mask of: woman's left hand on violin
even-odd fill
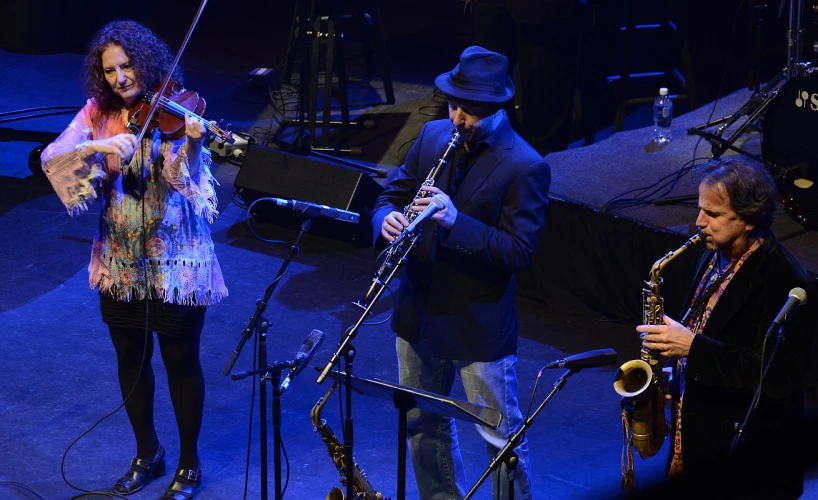
[[[205,134],[206,127],[205,122],[196,117],[191,116],[188,112],[185,115],[185,132],[187,136],[191,139],[197,140],[202,139]],[[211,124],[215,124],[212,121]]]

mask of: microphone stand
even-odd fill
[[[487,469],[464,498],[464,500],[469,500],[476,492],[482,484],[490,475],[495,470],[502,464],[506,465],[508,472],[508,486],[509,498],[514,498],[514,477],[518,458],[513,450],[519,443],[527,430],[533,423],[536,417],[555,393],[563,388],[568,378],[580,370],[568,369],[557,381],[549,394],[529,418],[525,420],[521,428],[515,433],[511,437],[507,443],[497,456],[492,460]]]
[[[299,233],[286,258],[282,263],[274,280],[267,288],[263,299],[257,301],[257,307],[255,312],[243,333],[240,342],[232,354],[223,372],[225,376],[230,374],[246,341],[251,337],[254,331],[258,332],[259,349],[258,354],[258,366],[267,366],[266,337],[270,322],[261,316],[268,306],[269,300],[281,279],[285,273],[293,256],[299,252],[298,244],[303,236],[310,228],[312,224],[312,218],[307,218],[303,222]],[[266,500],[268,484],[267,471],[267,444],[266,383],[267,377],[261,376],[259,383],[259,410],[261,451],[260,455],[261,491],[261,500]],[[273,381],[273,414],[276,478],[276,500],[281,499],[280,483],[280,371],[272,370],[270,366],[245,375],[267,372],[275,373]]]
[[[360,327],[368,316],[372,307],[376,304],[383,292],[406,260],[410,251],[417,245],[423,233],[418,231],[409,241],[406,249],[391,269],[385,280],[380,283],[380,287],[355,324],[346,329],[338,348],[318,377],[317,382],[321,385],[342,355],[345,360],[345,396],[346,404],[344,428],[344,445],[346,477],[346,499],[352,499],[357,498],[353,488],[354,467],[353,452],[353,446],[352,389],[353,384],[352,377],[353,361],[355,353],[352,343]]]
[[[731,444],[731,453],[735,453],[737,449],[737,446],[749,419],[759,400],[761,395],[762,384],[772,363],[772,361],[782,339],[784,339],[783,329],[783,325],[778,329],[776,342],[765,367],[753,398],[742,423],[736,423],[736,434]]]
[[[253,316],[244,331],[241,339],[237,347],[232,354],[227,365],[223,371],[223,375],[228,376],[232,370],[245,343],[251,336],[256,323],[266,309],[270,298],[281,278],[286,271],[293,256],[299,252],[298,244],[303,236],[310,228],[312,224],[312,218],[307,218],[302,224],[298,235],[294,243],[289,249],[289,253],[280,267],[278,272],[273,282],[268,286],[263,299],[257,301],[257,308]]]
[[[265,367],[247,372],[239,372],[231,376],[232,380],[238,380],[258,374],[262,374],[261,381],[269,380],[273,388],[272,413],[272,420],[274,436],[275,499],[279,500],[283,497],[282,492],[281,469],[281,428],[280,379],[281,372],[293,368],[296,364],[295,360],[281,362],[277,361]],[[262,470],[261,499],[267,499],[267,453],[266,412],[260,411],[261,429],[261,460],[263,465]],[[266,408],[266,391],[261,391],[259,395],[260,399],[260,410]],[[266,346],[259,350],[259,361],[266,360]],[[260,338],[266,337],[266,320],[258,330],[262,333]]]

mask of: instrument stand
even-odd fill
[[[513,498],[513,487],[514,471],[516,468],[517,457],[513,453],[513,448],[518,445],[527,430],[533,423],[536,417],[555,393],[563,388],[568,378],[580,370],[569,369],[558,379],[550,393],[529,418],[525,420],[521,428],[515,433],[511,437],[508,442],[495,458],[492,460],[487,469],[464,498],[464,500],[470,500],[482,484],[490,475],[495,470],[502,464],[506,464],[509,471],[508,479],[509,483],[508,489],[511,494],[509,498]]]
[[[240,372],[231,377],[233,381],[257,374],[268,374],[260,377],[259,408],[261,450],[260,454],[261,496],[262,500],[267,500],[268,496],[267,459],[267,420],[266,407],[267,401],[266,380],[271,380],[273,384],[273,420],[275,453],[274,460],[275,469],[276,500],[280,500],[281,496],[280,432],[281,419],[280,400],[280,372],[285,369],[293,367],[294,361],[279,363],[267,366],[267,360],[266,337],[270,322],[262,316],[274,291],[286,271],[293,256],[299,252],[298,244],[305,233],[309,231],[312,224],[312,218],[306,218],[302,224],[300,231],[293,245],[289,247],[289,253],[281,265],[274,280],[267,288],[263,299],[257,301],[256,311],[247,326],[237,347],[232,354],[223,372],[225,376],[230,374],[246,341],[256,332],[259,346],[258,355],[258,366],[262,368],[248,372]]]
[[[310,149],[335,154],[362,154],[360,147],[347,149],[329,147],[330,128],[375,127],[372,121],[359,122],[350,120],[344,52],[344,34],[340,29],[341,16],[338,12],[338,0],[298,0],[297,14],[294,18],[292,31],[297,32],[295,46],[288,51],[284,77],[291,79],[294,53],[299,52],[300,66],[298,88],[298,111],[296,119],[282,119],[282,126],[298,126],[298,141],[308,141]],[[394,104],[395,100],[393,87],[386,57],[386,47],[380,27],[377,3],[369,2],[371,12],[365,12],[378,46],[378,58],[381,63],[381,70],[386,96],[386,104]],[[324,64],[324,91],[322,119],[317,120],[319,69],[323,54]],[[341,121],[331,120],[333,77],[337,72],[338,98],[341,110]],[[316,126],[322,127],[320,137],[316,139]]]
[[[366,379],[354,377],[345,373],[330,375],[345,386],[347,391],[351,389],[360,394],[381,399],[392,401],[399,412],[398,429],[398,478],[397,500],[404,500],[406,483],[407,415],[408,411],[416,408],[421,410],[497,429],[503,417],[498,410],[491,408],[457,400],[437,394],[376,379]]]
[[[376,304],[383,292],[406,260],[410,251],[414,248],[422,236],[422,232],[418,232],[411,239],[405,250],[386,278],[379,284],[381,285],[368,305],[364,309],[357,322],[346,330],[338,348],[324,368],[316,381],[321,385],[338,361],[341,356],[345,357],[346,389],[345,397],[346,401],[344,433],[344,448],[346,463],[347,491],[346,498],[351,499],[356,498],[352,487],[354,466],[353,453],[352,385],[352,368],[355,351],[351,343],[357,334],[360,327],[368,316],[372,308]]]

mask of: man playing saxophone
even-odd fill
[[[513,97],[514,86],[506,75],[507,57],[479,47],[468,47],[462,54],[458,66],[436,78],[436,86],[447,95],[450,119],[427,122],[408,154],[407,158],[376,203],[372,228],[390,243],[409,224],[402,210],[407,203],[417,213],[428,207],[431,197],[414,197],[457,130],[463,137],[463,143],[434,186],[424,190],[444,205],[422,228],[422,240],[410,253],[396,297],[392,329],[398,334],[397,349],[401,384],[449,396],[457,373],[462,381],[469,401],[499,410],[504,415],[499,429],[477,427],[491,456],[497,453],[523,422],[517,399],[516,360],[518,331],[515,304],[515,274],[529,265],[544,224],[551,171],[540,155],[512,129],[501,105]],[[467,487],[453,420],[413,409],[408,414],[409,448],[421,499],[428,500],[463,498]],[[531,499],[530,466],[526,440],[514,450],[519,458],[515,484],[515,498]],[[500,471],[500,492],[507,491],[506,470]]]
[[[802,429],[804,408],[802,382],[818,317],[814,306],[800,307],[789,314],[783,330],[784,334],[765,375],[758,400],[737,440],[737,429],[743,423],[753,402],[759,382],[778,338],[778,329],[768,336],[768,330],[794,288],[802,288],[808,296],[813,294],[813,279],[770,231],[777,200],[775,184],[766,169],[741,159],[718,159],[706,164],[700,172],[698,225],[707,249],[702,253],[686,306],[688,310],[680,322],[665,316],[663,325],[642,325],[638,327],[644,347],[674,361],[672,418],[668,470],[672,493],[702,491],[715,498],[798,498],[803,490],[804,454]]]

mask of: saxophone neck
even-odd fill
[[[696,246],[701,243],[702,239],[701,234],[697,234],[690,238],[679,248],[666,254],[654,263],[649,273],[651,283],[657,284],[657,285],[661,283],[661,272],[666,265],[675,258],[689,249]]]
[[[316,428],[320,427],[324,425],[321,416],[322,411],[332,394],[337,388],[339,384],[338,384],[337,380],[324,395],[316,403],[312,409],[310,413],[310,419],[313,424]]]

